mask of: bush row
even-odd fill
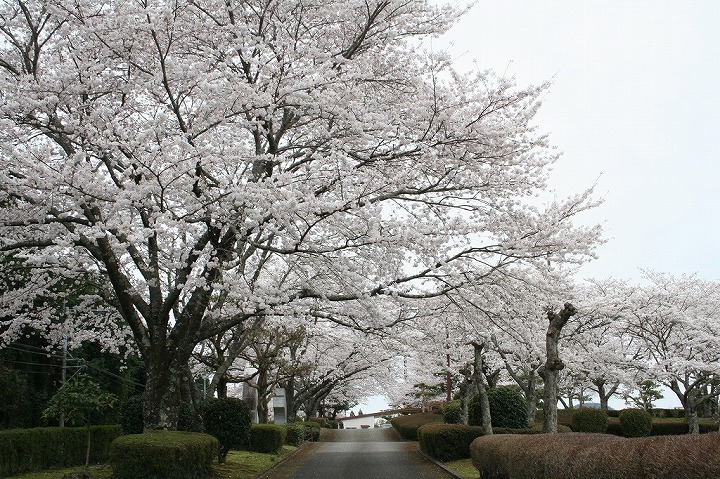
[[[443,416],[435,413],[426,412],[424,413],[420,413],[394,417],[396,418],[391,419],[391,424],[402,437],[409,440],[418,440],[418,429],[422,426],[429,423],[443,423]]]
[[[470,445],[474,439],[482,435],[482,428],[478,426],[467,426],[455,424],[428,423],[418,429],[419,444],[422,451],[438,460],[445,461],[470,458]],[[542,426],[538,425],[532,428],[511,428],[493,427],[493,434],[542,434]],[[558,426],[558,432],[570,432],[570,428],[563,426]]]
[[[702,479],[720,476],[720,456],[716,453],[720,446],[720,433],[698,435],[668,436],[629,439],[605,434],[570,433],[539,436],[499,435],[478,437],[470,446],[473,463],[484,479],[591,479],[642,478],[665,479]]]
[[[250,451],[262,453],[274,453],[280,450],[286,442],[287,432],[287,428],[280,425],[270,424],[253,424],[250,429],[248,448]]]
[[[74,428],[44,427],[46,428],[14,429],[0,431],[0,478],[24,472],[35,471],[52,467],[64,467],[84,464],[85,460],[87,430],[83,427]],[[94,463],[108,460],[111,442],[122,434],[120,426],[94,426],[90,428],[91,438],[90,461]]]
[[[473,440],[483,434],[482,428],[478,426],[467,426],[456,424],[432,423],[428,423],[423,425],[419,428],[417,433],[420,447],[423,452],[441,461],[446,461],[469,458],[469,447]]]
[[[114,441],[110,456],[110,462],[114,479],[199,479],[211,473],[213,459],[218,455],[219,443],[215,437],[206,434],[176,431],[150,431],[145,433],[122,436]]]
[[[613,417],[609,419],[605,412],[598,409],[582,408],[573,412],[571,416],[564,415],[560,418],[566,423],[569,422],[573,431],[578,432],[594,432],[605,433],[627,437],[636,437],[670,435],[683,435],[688,433],[687,421],[682,419],[654,418],[647,412],[641,409],[627,409],[620,411],[618,417]],[[704,419],[699,421],[699,427],[700,433],[707,433],[717,431],[719,426],[711,420]]]

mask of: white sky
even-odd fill
[[[562,197],[597,184],[596,193],[605,199],[604,204],[584,217],[584,223],[602,223],[608,242],[598,250],[599,259],[581,269],[581,277],[639,278],[641,267],[676,274],[697,272],[704,279],[720,281],[720,0],[669,0],[480,0],[466,17],[444,37],[433,42],[433,49],[449,48],[460,70],[480,68],[515,77],[519,86],[554,81],[536,120],[540,130],[551,134],[551,142],[564,153],[553,174],[552,185]]]
[[[583,267],[580,277],[611,277],[638,280],[641,267],[675,274],[696,273],[703,279],[720,280],[720,0],[479,0],[469,14],[444,37],[433,42],[433,48],[451,50],[458,70],[487,69],[516,78],[518,86],[554,81],[536,120],[541,131],[551,133],[551,141],[564,153],[553,173],[552,186],[563,197],[597,184],[596,191],[606,202],[583,218],[587,224],[602,223],[608,242],[598,249],[599,259]],[[366,413],[384,408],[384,398],[372,397],[361,406]],[[655,404],[660,408],[680,405],[668,390],[664,399]],[[622,401],[613,401],[613,407],[623,408]]]

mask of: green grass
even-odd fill
[[[454,472],[460,477],[464,479],[479,479],[480,475],[479,471],[473,466],[471,459],[462,459],[458,460],[445,462],[443,464]]]
[[[245,451],[230,451],[227,457],[225,464],[214,464],[214,477],[225,479],[250,479],[267,469],[273,464],[278,461],[284,456],[297,449],[297,447],[285,445],[279,453],[275,454],[268,454]]]
[[[225,464],[213,464],[214,473],[213,478],[228,479],[251,479],[261,472],[267,469],[284,456],[298,448],[285,445],[278,454],[264,454],[245,451],[230,451]],[[47,470],[12,476],[14,479],[62,479],[65,474],[82,473],[83,466],[68,468]],[[90,467],[90,473],[94,479],[111,479],[113,470],[107,465],[95,465]]]

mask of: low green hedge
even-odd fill
[[[206,434],[175,431],[150,431],[140,434],[121,436],[112,443],[110,459],[114,479],[198,479],[206,476],[212,472],[212,463],[217,454],[219,443],[215,437]]]
[[[468,426],[456,424],[434,423],[428,423],[421,426],[418,430],[419,445],[422,451],[431,456],[441,461],[449,461],[459,459],[470,458],[470,453],[469,447],[473,440],[483,434],[482,428],[478,426]]]
[[[420,413],[394,417],[396,418],[391,419],[391,424],[403,438],[410,440],[418,440],[418,429],[422,426],[429,423],[443,423],[443,417],[439,414],[428,412]]]
[[[281,425],[269,424],[251,424],[248,448],[250,451],[262,453],[274,453],[280,450],[286,441],[287,429]]]
[[[56,467],[65,467],[85,464],[87,428],[83,427],[72,428],[46,427],[29,429],[13,429],[0,431],[0,478],[26,472]],[[110,443],[122,434],[122,428],[118,425],[111,426],[94,426],[90,428],[91,434],[90,463],[105,462],[109,458]]]
[[[569,433],[545,435],[496,435],[478,437],[470,446],[473,463],[484,479],[608,479],[612,478],[663,479],[701,479],[720,477],[720,433],[696,435],[667,436],[640,438],[623,438],[607,434],[587,433]]]
[[[603,433],[607,431],[608,422],[608,418],[607,414],[604,410],[591,408],[581,408],[573,412],[571,422],[572,431],[579,432]]]

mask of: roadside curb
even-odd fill
[[[419,444],[417,450],[420,454],[430,461],[434,463],[439,467],[448,473],[456,479],[464,479],[454,471],[446,466],[442,463],[427,454],[420,449]]]

